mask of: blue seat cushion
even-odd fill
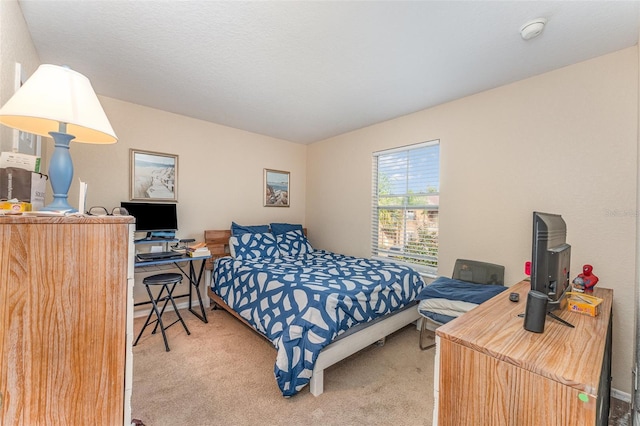
[[[480,304],[500,293],[508,288],[500,285],[492,285],[472,283],[445,277],[439,277],[424,288],[417,297],[418,301],[431,298],[439,298],[453,300],[457,300],[471,303]]]

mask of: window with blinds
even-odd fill
[[[439,172],[439,140],[394,149],[373,153],[373,203],[372,240],[373,256],[421,265],[435,272],[438,264]]]

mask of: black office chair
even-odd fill
[[[504,266],[490,263],[463,259],[457,259],[453,270],[452,278],[472,283],[483,284],[504,285]]]

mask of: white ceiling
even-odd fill
[[[638,1],[412,1],[269,1],[253,2],[223,1],[19,0],[41,62],[68,66],[88,76],[98,94],[298,143],[310,143],[638,44]],[[542,16],[549,21],[542,35],[527,42],[520,37],[519,28],[527,21]]]

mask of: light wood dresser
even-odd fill
[[[0,425],[130,425],[131,409],[133,309],[132,289],[133,283],[133,217],[46,217],[0,216]]]
[[[437,329],[434,425],[515,425],[519,426],[564,425],[606,425],[609,408],[613,290],[596,287],[594,294],[604,299],[598,316],[593,317],[565,310],[554,313],[575,326],[570,328],[547,316],[543,334],[523,330],[523,318],[517,316],[524,312],[530,283],[524,280],[462,316]],[[521,300],[516,303],[509,301],[510,292],[518,292]]]

